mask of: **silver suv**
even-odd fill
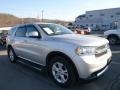
[[[17,62],[15,61],[19,59],[17,58],[22,58],[22,59],[32,63],[37,66],[38,65],[47,68],[48,71],[53,81],[60,86],[65,87],[69,86],[75,83],[78,78],[79,78],[87,80],[92,79],[98,77],[104,73],[106,71],[111,60],[111,51],[108,44],[109,43],[107,39],[102,38],[88,35],[79,35],[75,34],[70,30],[60,25],[47,23],[32,23],[34,24],[29,24],[19,25],[15,27],[12,28],[7,38],[7,49],[9,58],[11,62]]]

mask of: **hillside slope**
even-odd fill
[[[4,27],[13,26],[18,24],[27,23],[36,22],[40,22],[41,20],[34,18],[20,18],[13,15],[9,14],[0,13],[0,27]],[[58,20],[53,20],[45,19],[42,21],[52,23],[58,23],[64,25],[66,25],[68,22],[69,24],[69,22]]]

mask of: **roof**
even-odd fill
[[[104,11],[107,10],[105,11],[117,10],[115,9],[120,10],[120,7],[116,8],[112,8],[102,9],[97,10],[85,11],[88,12],[93,12],[100,11]]]

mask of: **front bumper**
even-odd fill
[[[110,49],[108,49],[107,53],[99,57],[95,57],[95,55],[87,56],[89,55],[83,56],[75,56],[73,59],[73,61],[75,65],[79,75],[79,77],[86,80],[86,79],[90,79],[98,77],[104,73],[107,69],[109,64],[111,61],[111,57],[112,55]]]
[[[98,77],[102,75],[108,68],[109,64],[106,65],[106,66],[99,70],[93,73],[87,78],[84,80],[90,80]]]

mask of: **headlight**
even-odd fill
[[[77,55],[94,55],[96,51],[96,47],[83,46],[79,46],[81,47],[78,47],[75,51]]]

